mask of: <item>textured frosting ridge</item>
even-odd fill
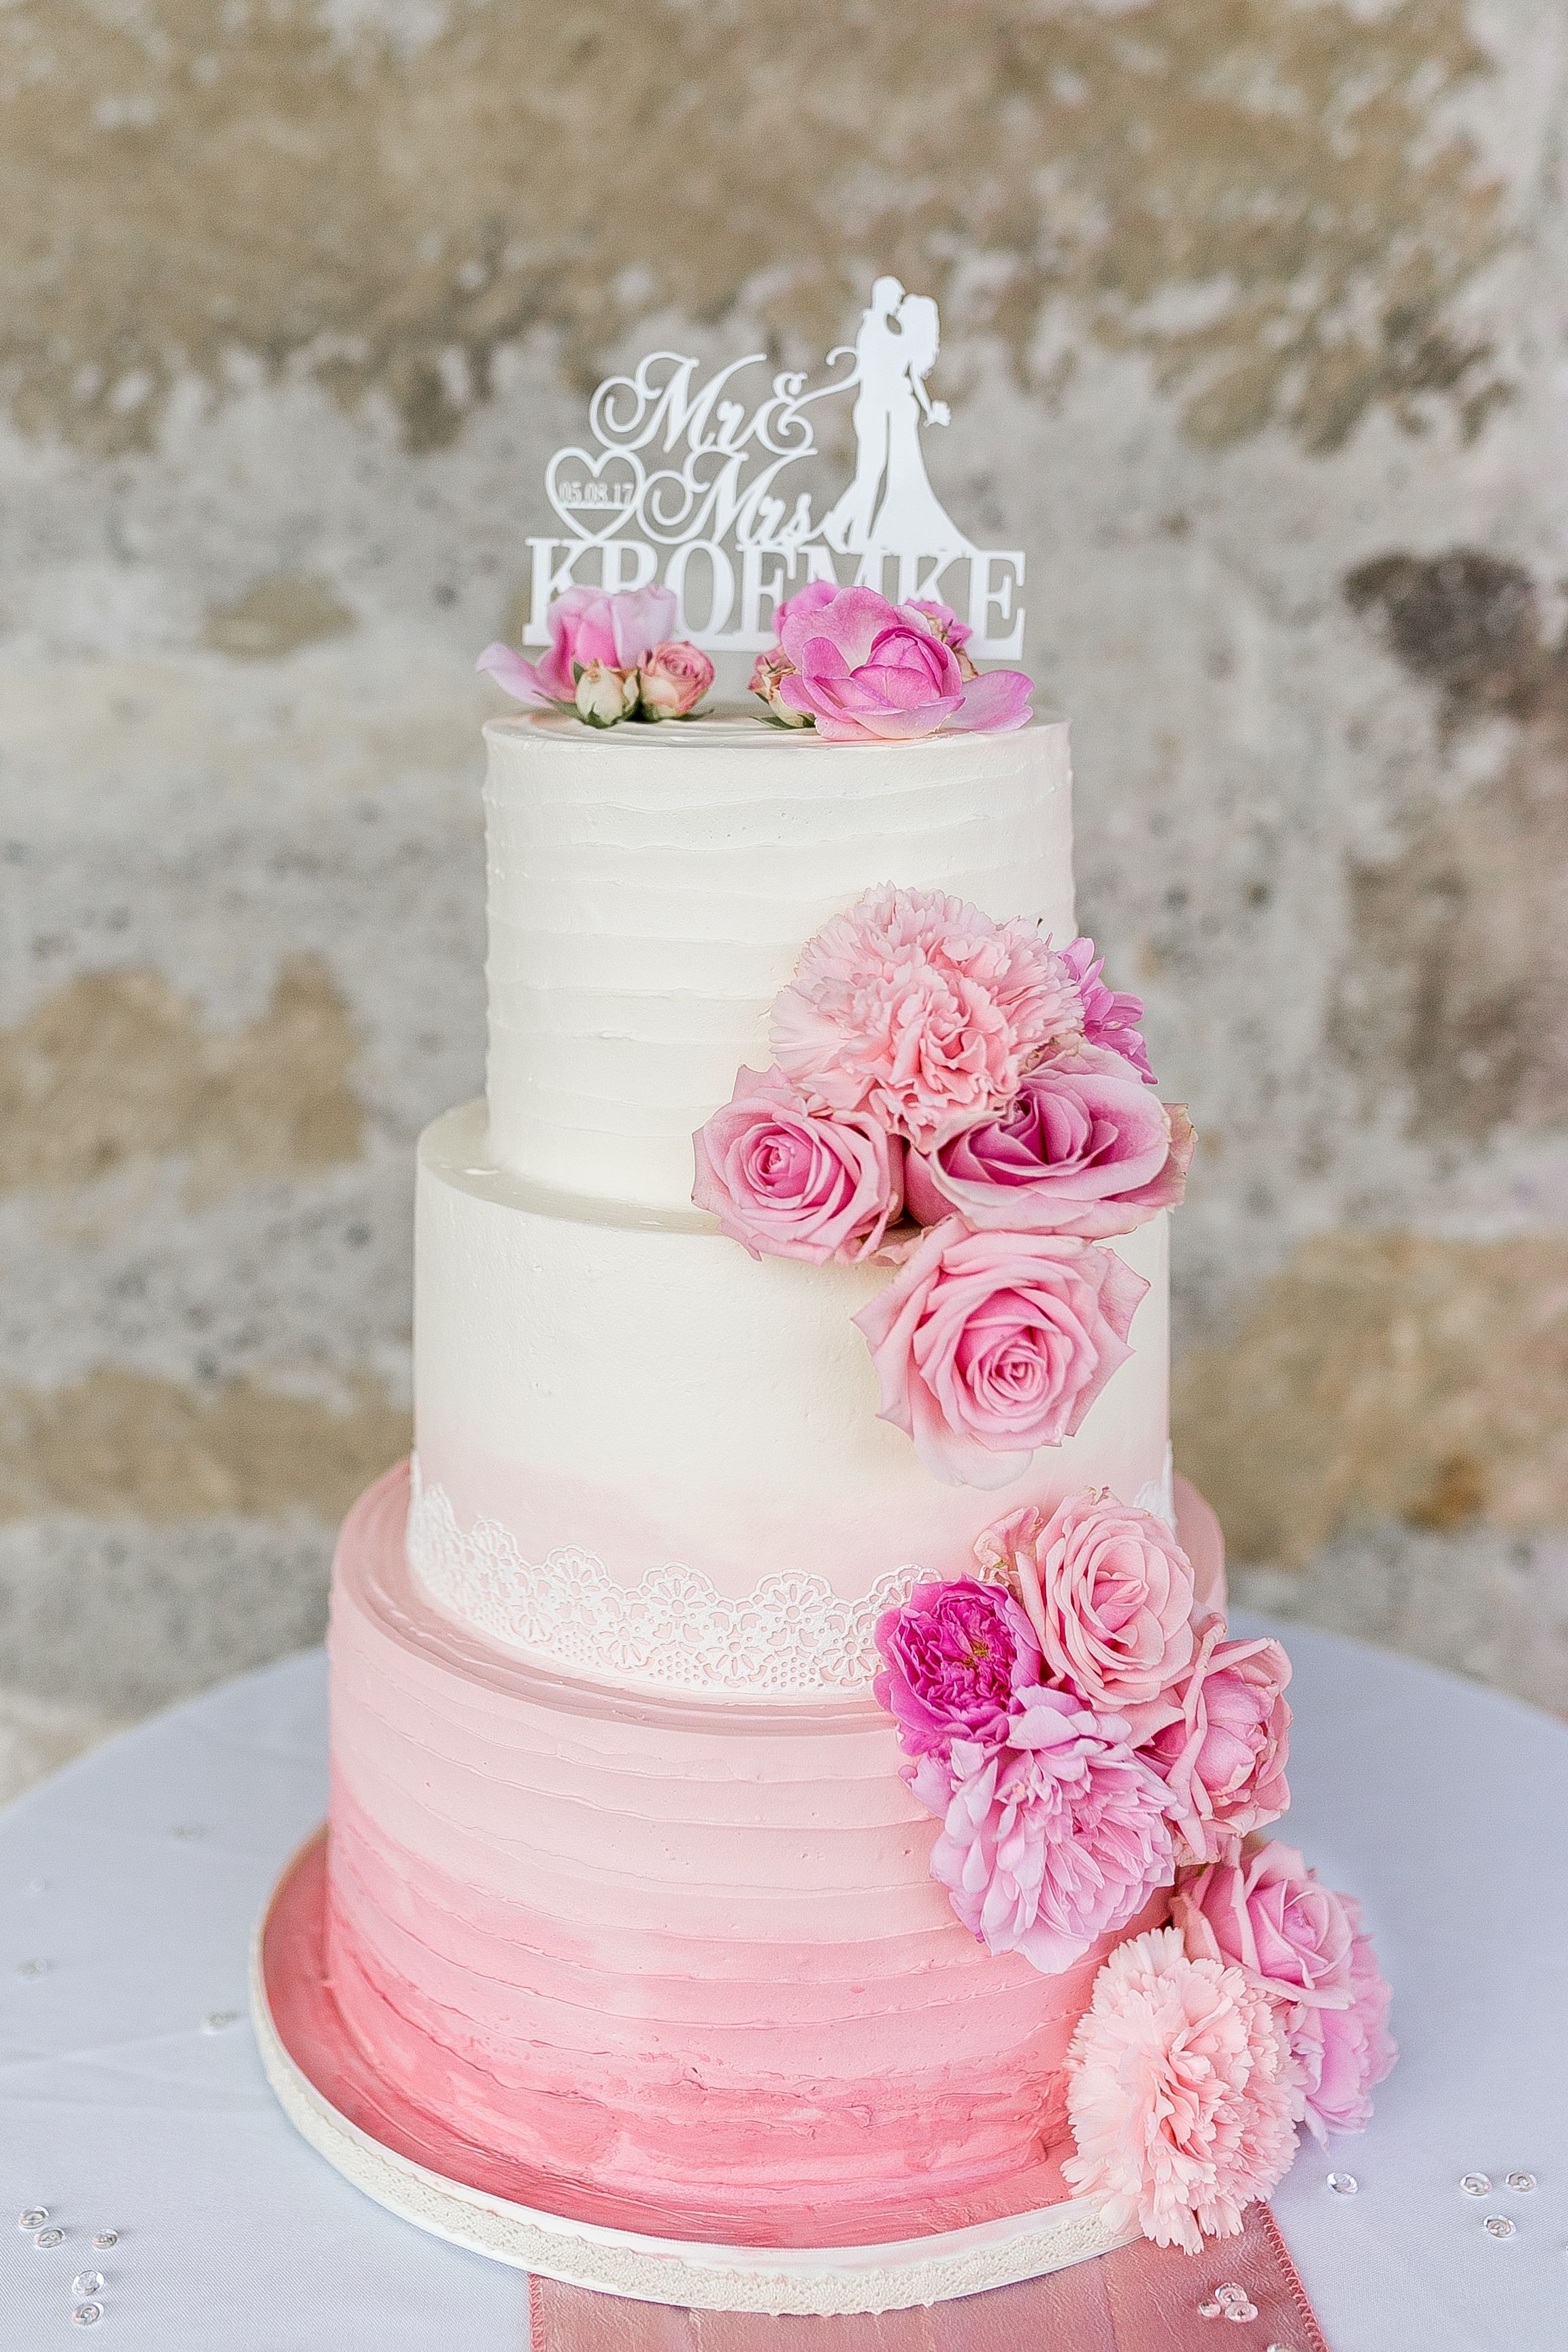
[[[927,1869],[934,1828],[900,1780],[893,1725],[864,1697],[722,1710],[530,1670],[434,1613],[414,1590],[402,1553],[408,1474],[400,1467],[371,1490],[347,1520],[337,1561],[332,1622],[334,1788],[329,1937],[334,1993],[351,2032],[391,2085],[489,2148],[662,2214],[681,2216],[690,2233],[770,2243],[868,2242],[1025,2211],[1060,2196],[1058,2068],[1103,1952],[1056,1979],[987,1955],[955,1923]]]

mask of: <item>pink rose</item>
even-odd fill
[[[678,611],[675,592],[659,585],[640,590],[609,593],[586,587],[570,587],[551,602],[546,616],[551,646],[537,665],[527,661],[502,643],[491,644],[477,659],[476,670],[489,673],[516,698],[532,707],[574,704],[578,670],[597,663],[611,670],[631,671],[671,632]]]
[[[1228,1641],[1223,1618],[1215,1617],[1201,1628],[1197,1654],[1186,1677],[1168,1694],[1175,1704],[1173,1718],[1148,1739],[1145,1753],[1167,1783],[1167,1805],[1182,1859],[1204,1864],[1232,1856],[1241,1837],[1281,1816],[1291,1801],[1286,1776],[1291,1713],[1282,1695],[1291,1676],[1290,1660],[1281,1644],[1270,1639]]]
[[[941,894],[883,886],[824,925],[801,953],[795,978],[775,1002],[770,1034],[775,1058],[813,1108],[841,1112],[868,1108],[886,1126],[928,1150],[959,1128],[1010,1102],[1027,1072],[1047,1051],[1076,1043],[1082,1017],[1076,985],[1036,927],[1019,919],[999,924],[966,901]]]
[[[1096,1978],[1092,2000],[1070,2044],[1066,2066],[1069,2116],[1077,2151],[1061,2168],[1074,2190],[1103,2200],[1101,2218],[1113,2231],[1135,2220],[1147,2238],[1199,2253],[1205,2238],[1239,2235],[1246,2204],[1269,2196],[1294,2158],[1297,2102],[1292,2067],[1273,2005],[1239,1969],[1187,1954],[1177,1932],[1164,1927],[1128,1940],[1113,1950]]]
[[[1114,1254],[1073,1238],[1011,1234],[967,1234],[956,1218],[930,1231],[883,1293],[854,1318],[871,1348],[881,1390],[880,1415],[910,1434],[927,1469],[944,1484],[998,1486],[1020,1475],[1036,1447],[1061,1444],[1076,1432],[1108,1378],[1128,1358],[1127,1329],[1148,1285]]]
[[[933,631],[956,655],[961,677],[967,681],[978,676],[977,668],[966,649],[973,632],[970,626],[961,622],[949,607],[935,601],[913,600],[902,606],[903,611],[921,614]]]
[[[1009,1592],[968,1579],[921,1584],[903,1606],[884,1612],[875,1628],[875,1641],[884,1666],[873,1685],[877,1701],[896,1718],[902,1748],[907,1755],[947,1754],[955,1738],[993,1746],[1006,1741],[1015,1696],[1040,1684],[1042,1667],[1040,1647],[1027,1615]]]
[[[1026,1612],[1038,1633],[1049,1675],[1094,1709],[1125,1717],[1135,1746],[1177,1710],[1170,1704],[1170,1687],[1186,1670],[1193,1655],[1193,1574],[1186,1555],[1163,1521],[1110,1496],[1087,1494],[1067,1499],[1051,1517],[1030,1507],[983,1532],[974,1547],[981,1567],[1005,1566],[1016,1576]]]
[[[643,717],[653,720],[676,719],[687,716],[713,685],[715,669],[707,655],[687,640],[665,640],[654,646],[638,663],[640,707]]]
[[[994,731],[1021,727],[1030,718],[1030,682],[1021,672],[996,671],[966,682],[956,654],[922,614],[891,604],[871,588],[850,587],[806,604],[810,590],[789,601],[780,618],[780,645],[795,671],[779,682],[779,694],[785,706],[811,719],[821,735],[838,740],[903,740],[928,735],[941,730]]]
[[[1239,1966],[1275,2001],[1298,2074],[1306,2120],[1321,2142],[1330,2130],[1362,2129],[1371,2115],[1368,2090],[1389,2072],[1397,2053],[1385,2027],[1389,1998],[1354,1902],[1323,1886],[1295,1848],[1270,1842],[1248,1845],[1236,1864],[1219,1864],[1182,1877],[1173,1902],[1173,1916],[1190,1953]]]
[[[792,728],[805,728],[810,723],[806,715],[790,709],[780,699],[779,689],[783,678],[793,673],[793,666],[778,646],[758,655],[749,682],[749,691],[767,705],[768,715],[775,723]]]
[[[1098,1937],[1125,1925],[1172,1874],[1171,1849],[1155,1783],[1121,1737],[1126,1728],[1113,1717],[1099,1720],[1067,1694],[1042,1688],[1028,1695],[1032,1703],[1014,1717],[1006,1749],[955,1742],[946,1772],[928,1755],[910,1777],[915,1795],[929,1805],[946,1795],[942,1832],[932,1851],[932,1875],[948,1889],[954,1915],[994,1954],[1017,1951],[1042,1974],[1057,1974],[1079,1959]]]
[[[777,635],[781,639],[787,623],[792,619],[799,621],[814,614],[841,593],[836,579],[819,579],[808,582],[789,598],[779,603],[774,614],[774,625]],[[781,646],[776,646],[775,651],[781,652]]]
[[[870,1256],[902,1208],[902,1153],[870,1117],[810,1113],[777,1069],[762,1074],[742,1067],[731,1099],[695,1135],[696,1176],[692,1195],[695,1205],[717,1216],[725,1233],[754,1255],[850,1263]]]
[[[922,1223],[934,1223],[956,1209],[972,1227],[1070,1233],[1094,1239],[1130,1231],[1183,1198],[1195,1138],[1184,1107],[1161,1105],[1126,1061],[1105,1051],[1087,1049],[1041,1065],[1027,1075],[1011,1104],[911,1160],[907,1180],[910,1210]]]
[[[1095,957],[1093,940],[1080,936],[1062,951],[1082,992],[1084,1007],[1085,1044],[1112,1051],[1132,1065],[1146,1086],[1155,1084],[1145,1041],[1138,1027],[1145,1011],[1142,1000],[1133,993],[1111,991],[1101,980],[1103,960]]]

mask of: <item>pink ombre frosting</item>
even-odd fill
[[[333,1759],[329,1954],[333,1992],[355,2042],[391,2089],[495,2152],[594,2190],[678,2233],[779,2243],[869,2242],[1026,2210],[1063,2193],[1053,2155],[1065,2147],[1062,2061],[1110,1937],[1061,1976],[1043,1978],[1019,1957],[990,1958],[955,1921],[929,1864],[937,1828],[902,1781],[894,1726],[869,1696],[800,1706],[714,1707],[549,1674],[497,1653],[419,1600],[402,1559],[407,1474],[400,1468],[365,1496],[346,1523],[339,1552],[331,1632]],[[1124,1933],[1166,1916],[1159,1894]]]

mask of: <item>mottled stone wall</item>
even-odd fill
[[[0,1674],[36,1751],[316,1634],[332,1522],[406,1431],[410,1150],[421,1122],[480,1082],[482,1025],[476,651],[516,612],[544,453],[580,432],[584,388],[650,343],[808,362],[845,332],[877,268],[940,297],[953,428],[928,454],[946,503],[986,541],[1030,550],[1030,667],[1075,720],[1085,914],[1149,1004],[1158,1062],[1204,1137],[1180,1250],[1179,1449],[1220,1507],[1250,1591],[1568,1702],[1568,636],[1563,629],[1568,270],[1560,145],[1568,32],[1554,0],[1066,0],[1055,5],[651,0],[642,9],[489,0],[12,0],[0,18]]]

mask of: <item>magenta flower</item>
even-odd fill
[[[932,1874],[947,1888],[954,1914],[994,1954],[1017,1951],[1042,1974],[1056,1974],[1072,1965],[1100,1937],[1126,1924],[1173,1873],[1171,1847],[1155,1783],[1124,1742],[1125,1725],[1113,1717],[1102,1720],[1066,1693],[1041,1688],[1020,1696],[1005,1749],[958,1740],[952,1748],[946,1773],[928,1756],[910,1778],[915,1794],[929,1806],[946,1791],[942,1831],[932,1851]]]
[[[1113,1052],[1131,1065],[1145,1085],[1155,1085],[1145,1042],[1138,1027],[1145,1007],[1134,993],[1111,991],[1102,981],[1103,959],[1096,958],[1093,940],[1080,936],[1062,951],[1082,992],[1084,1007],[1084,1033],[1086,1044]]]
[[[917,1586],[904,1605],[883,1613],[875,1629],[875,1641],[884,1666],[873,1685],[878,1701],[897,1721],[901,1744],[907,1754],[946,1756],[956,1738],[991,1747],[1005,1741],[1017,1693],[1040,1684],[1042,1668],[1041,1654],[1028,1616],[1008,1591],[967,1578]]]
[[[1045,1062],[1025,1076],[1011,1104],[911,1160],[907,1180],[910,1210],[922,1223],[935,1223],[956,1209],[972,1227],[1070,1233],[1094,1239],[1127,1232],[1182,1200],[1195,1139],[1185,1108],[1159,1103],[1124,1059],[1102,1050],[1087,1049]]]
[[[1110,1376],[1128,1357],[1127,1330],[1148,1284],[1113,1253],[1073,1238],[1019,1234],[967,1234],[956,1217],[930,1231],[885,1290],[853,1319],[870,1346],[881,1389],[880,1416],[910,1434],[927,1469],[945,1484],[996,1487],[1020,1475],[1036,1447],[1059,1444],[1075,1433]]]
[[[778,695],[786,707],[810,718],[823,736],[839,740],[908,740],[940,730],[994,731],[1021,727],[1030,719],[1030,681],[1020,672],[997,671],[966,680],[956,651],[922,612],[893,604],[871,588],[851,586],[822,596],[824,583],[812,583],[780,609],[779,643],[794,671],[779,680]]]
[[[1290,1660],[1281,1644],[1270,1639],[1228,1641],[1223,1618],[1216,1616],[1201,1628],[1197,1652],[1186,1676],[1171,1690],[1173,1717],[1148,1738],[1144,1752],[1166,1782],[1167,1804],[1181,1859],[1199,1864],[1232,1859],[1242,1837],[1279,1818],[1290,1805],[1286,1774],[1291,1712],[1282,1695],[1291,1676]]]
[[[1178,1931],[1166,1927],[1130,1939],[1113,1950],[1096,1978],[1091,2005],[1075,2032],[1067,2058],[1068,2106],[1077,2153],[1062,2165],[1064,2177],[1076,2192],[1103,2198],[1102,2220],[1113,2231],[1134,2221],[1153,2242],[1200,2252],[1204,2236],[1239,2235],[1246,2204],[1271,2194],[1295,2153],[1295,2074],[1272,2004],[1239,1969],[1187,1955]]]
[[[795,976],[775,1003],[770,1034],[775,1059],[813,1108],[834,1112],[869,1109],[888,1128],[928,1150],[956,1129],[1010,1103],[1028,1071],[1047,1051],[1072,1045],[1081,1034],[1081,1003],[1064,961],[1027,921],[997,922],[956,897],[883,886],[824,925],[803,950]]]
[[[1193,1656],[1193,1574],[1186,1554],[1164,1522],[1108,1495],[1070,1496],[1051,1516],[1028,1507],[986,1530],[976,1541],[976,1556],[982,1568],[1004,1568],[1016,1579],[1025,1611],[1037,1631],[1049,1679],[1074,1694],[1082,1705],[1126,1718],[1135,1745],[1175,1712],[1170,1689],[1185,1675]]]
[[[1297,2069],[1305,2120],[1321,2143],[1330,2131],[1357,2130],[1371,2118],[1370,2089],[1392,2068],[1397,2051],[1385,2027],[1390,1999],[1354,1901],[1324,1886],[1296,1849],[1272,1842],[1249,1843],[1237,1863],[1215,1864],[1180,1878],[1172,1914],[1190,1953],[1239,1967],[1277,2004],[1281,2026]]]
[[[504,689],[527,706],[548,707],[574,704],[577,669],[601,663],[606,670],[633,670],[653,648],[670,637],[678,608],[674,592],[660,585],[635,591],[607,592],[571,586],[550,604],[546,617],[551,644],[538,664],[530,663],[502,643],[494,643],[478,656],[476,670],[491,674]]]
[[[754,1255],[789,1257],[818,1263],[860,1261],[873,1253],[902,1208],[902,1150],[868,1115],[810,1112],[777,1068],[763,1075],[742,1067],[731,1102],[715,1113],[695,1136],[695,1205],[717,1216],[724,1231]]]

